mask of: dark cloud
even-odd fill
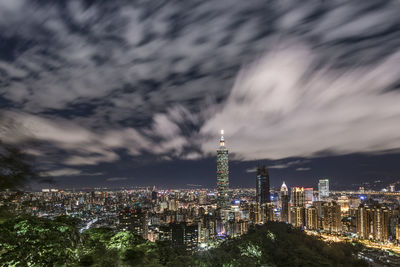
[[[151,155],[155,161],[193,160],[214,155],[218,130],[224,128],[235,159],[248,161],[268,158],[315,157],[325,151],[334,155],[358,152],[371,153],[398,149],[400,145],[398,136],[400,115],[398,87],[399,83],[400,5],[397,1],[272,1],[267,4],[263,1],[113,1],[99,3],[95,1],[44,1],[0,0],[0,72],[1,138],[8,142],[21,143],[35,141],[40,147],[28,148],[54,171],[68,169],[72,166],[92,166],[125,160],[125,153],[130,160]],[[272,167],[290,165],[273,161]],[[309,166],[295,166],[299,171]]]

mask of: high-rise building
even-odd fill
[[[340,205],[333,201],[328,203],[324,203],[322,207],[323,213],[323,229],[328,232],[333,233],[341,232],[341,209]]]
[[[292,202],[293,206],[298,207],[305,207],[305,192],[304,187],[294,187],[292,191]]]
[[[204,190],[200,190],[198,193],[198,201],[199,205],[203,205],[206,204],[207,198],[207,192]]]
[[[256,200],[259,206],[261,206],[264,204],[269,203],[271,202],[270,195],[270,184],[268,170],[265,165],[257,168],[256,185]]]
[[[228,209],[230,205],[229,196],[229,167],[228,154],[228,150],[225,146],[224,135],[223,137],[224,132],[221,129],[221,136],[219,146],[217,150],[217,192],[218,190],[217,197],[217,208],[222,209]]]
[[[266,203],[261,206],[260,215],[261,213],[261,219],[263,223],[266,223],[268,221],[274,221],[274,207],[272,203]]]
[[[280,216],[280,220],[283,222],[288,222],[289,212],[289,200],[290,200],[289,196],[289,192],[288,188],[285,183],[284,181],[283,183],[280,190],[281,211]]]
[[[138,208],[133,209],[129,208],[126,208],[119,211],[118,214],[119,223],[118,228],[125,231],[130,231],[136,235],[141,236],[146,239],[147,239],[147,233],[146,214],[142,209]]]
[[[192,224],[194,225],[187,225],[185,226],[184,243],[186,245],[186,249],[190,251],[195,251],[197,247],[198,243],[198,225],[196,224]]]
[[[153,203],[154,202],[156,202],[158,198],[158,191],[157,193],[156,189],[154,185],[153,188],[151,195]]]
[[[327,197],[329,197],[329,180],[327,179],[320,179],[318,184],[318,188],[319,198],[321,200]]]
[[[289,210],[289,219],[291,224],[296,227],[301,227],[305,226],[305,208],[303,207],[291,206]]]
[[[314,191],[313,188],[304,188],[305,194],[305,203],[306,207],[308,207],[312,205],[313,199],[313,195]]]
[[[373,236],[374,240],[381,241],[388,241],[389,235],[388,237],[389,223],[389,211],[386,207],[382,206],[375,206],[372,211],[374,212],[372,212],[373,218],[372,216]]]
[[[316,207],[315,206],[311,206],[306,209],[306,225],[308,230],[317,230],[318,228],[318,211]]]
[[[270,189],[268,169],[264,166],[260,166],[257,168],[256,185],[256,197],[257,207],[259,210],[258,214],[260,215],[258,222],[263,223],[269,220],[273,220],[273,210],[269,204],[271,204],[270,193]]]
[[[305,226],[305,194],[304,187],[294,187],[292,190],[292,205],[289,210],[290,223],[296,227],[301,227]]]
[[[357,234],[359,238],[363,239],[367,239],[371,238],[378,241],[387,241],[389,237],[388,230],[389,232],[389,211],[386,207],[379,205],[368,206],[368,205],[361,204],[358,209],[357,214]]]
[[[371,212],[368,206],[363,205],[362,203],[358,208],[356,218],[356,229],[358,238],[363,239],[368,239],[370,235],[371,229],[371,223],[370,216],[371,218],[370,212]]]

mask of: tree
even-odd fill
[[[77,261],[76,250],[79,241],[79,232],[75,226],[64,222],[59,222],[47,219],[23,215],[16,217],[12,217],[0,224],[0,266],[58,266],[63,265],[70,266]]]
[[[14,146],[4,143],[0,141],[0,190],[10,189],[13,190],[19,189],[26,185],[30,181],[49,182],[52,180],[49,178],[44,178],[40,176],[40,172],[33,165],[34,159],[21,151],[21,150]]]

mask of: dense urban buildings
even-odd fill
[[[214,246],[226,239],[243,235],[254,225],[263,224],[270,220],[280,221],[291,224],[306,231],[343,239],[369,240],[376,246],[387,246],[394,250],[400,242],[399,192],[355,191],[331,191],[324,201],[313,201],[310,206],[306,206],[305,187],[293,186],[291,191],[284,182],[279,190],[270,189],[273,201],[259,206],[256,188],[230,189],[229,207],[222,210],[222,214],[218,212],[218,190],[204,188],[200,189],[180,189],[172,190],[149,188],[139,188],[128,190],[112,190],[100,189],[75,191],[52,189],[26,193],[9,203],[17,213],[27,213],[41,217],[53,218],[60,215],[66,215],[82,219],[80,230],[84,231],[90,228],[109,227],[118,231],[129,231],[152,242],[159,241],[169,242],[173,246],[184,246],[189,251],[195,251]],[[8,193],[4,192],[1,198],[6,198]]]
[[[259,166],[254,176],[256,188],[229,189],[229,166],[228,153],[223,134],[221,136],[216,158],[217,176],[217,190],[208,188],[190,189],[161,189],[154,187],[117,190],[97,189],[76,191],[70,190],[44,189],[40,192],[31,192],[22,194],[8,202],[16,213],[28,213],[36,216],[52,218],[63,214],[81,219],[80,228],[81,233],[90,228],[108,227],[117,231],[128,231],[151,242],[162,241],[174,246],[184,247],[189,253],[213,247],[227,239],[240,236],[248,232],[251,227],[273,221],[278,221],[290,224],[311,234],[318,234],[326,238],[368,240],[375,246],[388,246],[393,249],[400,248],[400,194],[392,184],[380,191],[374,191],[363,188],[357,191],[329,191],[329,179],[318,180],[318,191],[312,187],[296,186],[288,187],[284,181],[278,191],[270,186],[270,176],[266,166]],[[1,198],[6,199],[11,195],[7,191],[2,193]]]

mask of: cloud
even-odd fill
[[[125,177],[113,177],[111,178],[107,178],[106,181],[111,182],[123,181],[129,179]]]
[[[293,160],[295,161],[290,161],[286,162],[280,161],[276,162],[273,164],[268,166],[268,168],[273,169],[283,169],[291,167],[298,165],[301,165],[309,162],[309,160]]]
[[[249,173],[253,173],[257,172],[257,168],[255,167],[250,168],[246,169],[246,172]]]
[[[301,168],[296,168],[296,171],[308,171],[312,169],[308,167],[299,167]]]
[[[119,159],[118,154],[113,150],[118,149],[125,149],[130,155],[138,155],[140,150],[146,147],[149,141],[133,128],[123,128],[101,131],[93,131],[75,123],[64,119],[54,119],[12,111],[3,112],[0,119],[2,126],[0,129],[0,138],[6,142],[22,144],[31,140],[48,143],[61,150],[67,153],[66,157],[61,162],[67,165],[94,165],[103,162],[112,162]]]
[[[219,128],[224,127],[227,140],[239,155],[246,159],[266,158],[275,159],[300,156],[311,157],[322,151],[329,151],[336,154],[343,154],[357,152],[373,152],[400,148],[400,140],[397,135],[400,129],[397,122],[400,118],[400,91],[385,91],[397,83],[400,71],[396,66],[400,61],[400,53],[394,53],[374,66],[360,66],[345,70],[337,70],[326,66],[313,70],[317,63],[317,56],[310,47],[300,42],[291,42],[279,46],[259,60],[241,71],[223,108],[207,121],[201,129],[202,135],[211,135]],[[215,144],[207,141],[202,148],[208,152],[214,150]]]
[[[46,172],[46,175],[49,176],[74,176],[79,175],[83,172],[81,170],[66,168],[64,169],[62,169],[50,171]]]
[[[202,155],[200,153],[196,152],[191,152],[183,156],[184,159],[191,160],[196,160],[202,158]]]
[[[398,1],[373,2],[313,1],[279,1],[265,5],[264,1],[242,1],[227,9],[228,1],[192,3],[137,4],[117,1],[105,4],[70,1],[66,5],[47,1],[0,1],[0,91],[1,117],[0,136],[4,141],[22,144],[33,140],[41,147],[28,150],[50,164],[62,163],[72,166],[94,165],[121,160],[121,150],[134,158],[151,153],[161,160],[194,159],[215,154],[219,129],[225,128],[228,147],[233,159],[248,160],[268,158],[311,157],[325,151],[336,154],[359,152],[371,153],[399,148],[398,127],[399,113],[399,54],[400,34],[394,30],[400,22]],[[278,162],[270,168],[285,168],[294,166],[284,162]]]
[[[57,177],[60,176],[98,176],[104,174],[99,172],[93,173],[86,173],[81,170],[69,168],[65,168],[63,169],[59,169],[45,172],[44,175],[47,176]]]

